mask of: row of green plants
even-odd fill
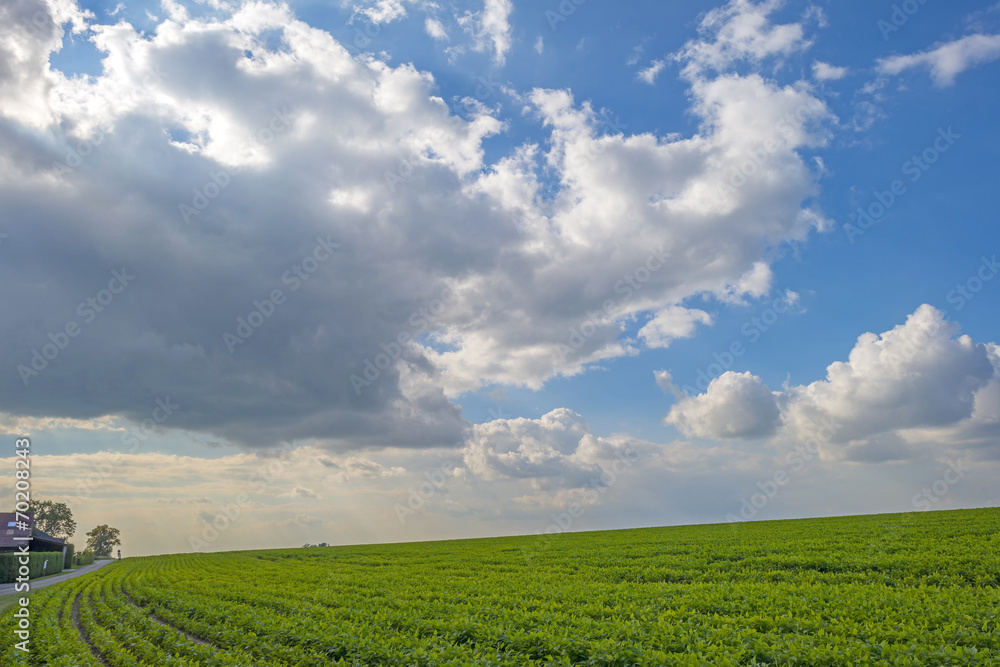
[[[636,667],[667,665],[786,665],[844,667],[856,665],[1000,665],[1000,581],[1000,508],[980,510],[632,530],[425,543],[177,555],[129,559],[32,595],[33,614],[51,636],[36,646],[32,661],[0,650],[1,664],[93,665],[97,655],[106,665],[273,665],[500,666],[561,665]],[[15,619],[0,616],[0,633],[9,632]]]

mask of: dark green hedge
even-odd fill
[[[72,567],[74,560],[73,561],[75,548],[72,543],[66,543],[66,549],[64,557],[64,570]]]
[[[88,565],[94,563],[94,553],[90,550],[86,550],[81,553],[76,555],[74,559],[74,565],[78,567]]]
[[[28,566],[30,579],[61,572],[63,568],[63,552],[30,552]],[[14,583],[19,575],[19,569],[21,565],[19,559],[24,555],[19,553],[1,553],[0,558],[0,583]]]

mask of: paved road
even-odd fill
[[[40,580],[34,580],[30,581],[30,589],[33,590],[46,587],[86,573],[91,572],[116,561],[112,560],[101,560],[96,561],[92,564],[81,568],[55,576]],[[17,592],[15,589],[16,583],[0,584],[0,595],[5,595]]]

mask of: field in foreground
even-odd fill
[[[12,609],[0,617],[0,664],[69,666],[204,665],[465,665],[522,667],[526,665],[1000,665],[1000,508],[975,510],[630,530],[411,544],[257,551],[133,558],[32,594],[32,654],[14,650]]]

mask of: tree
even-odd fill
[[[104,524],[96,527],[91,531],[85,534],[88,536],[87,549],[92,550],[97,557],[110,557],[114,546],[121,546],[120,534],[119,530]]]
[[[29,503],[29,512],[34,514],[35,527],[44,532],[54,537],[68,539],[76,532],[76,523],[72,516],[72,510],[64,503],[58,503],[47,500],[34,500]]]

